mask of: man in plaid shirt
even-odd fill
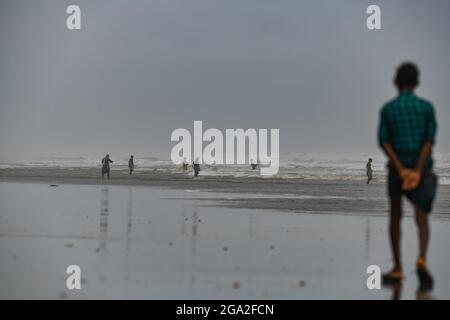
[[[400,253],[400,222],[402,214],[402,197],[403,193],[414,205],[416,222],[419,229],[419,254],[416,266],[422,290],[431,290],[433,285],[433,279],[426,266],[425,261],[429,238],[428,214],[431,210],[436,191],[437,178],[431,170],[433,163],[431,156],[431,152],[435,137],[437,128],[434,111],[432,104],[415,96],[414,91],[419,83],[419,71],[413,63],[404,63],[398,69],[394,82],[399,91],[398,97],[384,105],[381,111],[378,136],[379,144],[389,158],[388,192],[390,199],[390,220],[389,224],[391,247],[394,259],[394,267],[392,271],[383,275],[384,284],[401,283],[403,277]]]

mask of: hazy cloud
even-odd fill
[[[280,153],[319,151],[376,151],[376,128],[380,106],[395,95],[391,81],[396,66],[404,60],[414,60],[422,69],[422,84],[418,93],[435,103],[439,122],[438,149],[450,152],[450,129],[443,119],[450,119],[450,60],[450,2],[446,0],[418,1],[375,1],[382,9],[382,31],[369,31],[366,27],[366,9],[370,1],[175,0],[131,1],[33,1],[1,0],[0,10],[0,159],[17,159],[23,157],[121,154],[170,156],[170,134],[174,128],[192,128],[194,120],[203,120],[204,126],[220,128],[280,128]],[[82,31],[66,30],[66,6],[77,3],[82,9]]]

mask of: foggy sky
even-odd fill
[[[0,161],[47,156],[101,156],[105,154],[169,157],[172,146],[170,135],[175,128],[193,129],[193,120],[203,120],[203,128],[280,128],[280,153],[317,152],[377,152],[376,133],[379,108],[396,94],[392,79],[397,65],[406,60],[416,61],[421,70],[421,85],[417,93],[435,104],[439,127],[437,145],[440,152],[450,152],[450,127],[446,122],[450,117],[450,2],[446,0],[417,1],[411,0],[332,1],[316,0],[168,0],[134,1],[130,0],[48,1],[0,0]],[[378,4],[382,11],[382,30],[372,32],[366,28],[366,9],[369,4]],[[71,4],[80,5],[82,13],[82,31],[66,30],[66,7]]]

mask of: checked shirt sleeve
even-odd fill
[[[430,141],[434,143],[437,130],[437,124],[434,109],[432,105],[430,103],[429,111],[427,112],[426,123],[426,128],[425,141]]]
[[[390,143],[391,141],[390,132],[388,124],[387,116],[385,108],[383,108],[380,113],[380,119],[378,131],[378,142],[379,146],[381,146],[385,143]]]

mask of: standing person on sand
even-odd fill
[[[200,171],[200,168],[199,157],[196,157],[194,161],[193,162],[194,176],[197,177]]]
[[[103,179],[105,174],[107,174],[107,177],[109,180],[110,176],[110,168],[109,164],[114,162],[109,158],[109,154],[108,154],[102,159],[101,164],[102,162],[102,179]]]
[[[431,156],[437,128],[434,109],[431,103],[416,96],[413,92],[419,83],[419,70],[413,63],[404,63],[398,68],[394,83],[400,93],[397,97],[383,106],[381,110],[378,137],[379,144],[389,159],[388,191],[390,199],[390,211],[389,232],[392,252],[394,260],[394,268],[389,272],[382,275],[383,284],[401,283],[403,278],[400,248],[400,225],[402,214],[402,195],[406,196],[413,205],[415,210],[415,218],[419,233],[419,252],[416,264],[416,270],[420,284],[419,290],[424,291],[432,290],[433,284],[433,279],[426,265],[426,257],[429,240],[429,232],[428,216],[431,211],[437,188],[437,177],[432,171],[433,162]]]
[[[256,170],[258,167],[258,163],[256,163],[252,160],[254,159],[251,159],[251,166],[252,170]]]
[[[372,179],[372,168],[371,166],[372,162],[372,158],[370,158],[369,157],[368,162],[366,165],[366,174],[368,178],[367,180],[367,184],[369,184]]]
[[[134,170],[134,157],[135,156],[131,155],[129,161],[128,160],[129,171],[130,176]]]

